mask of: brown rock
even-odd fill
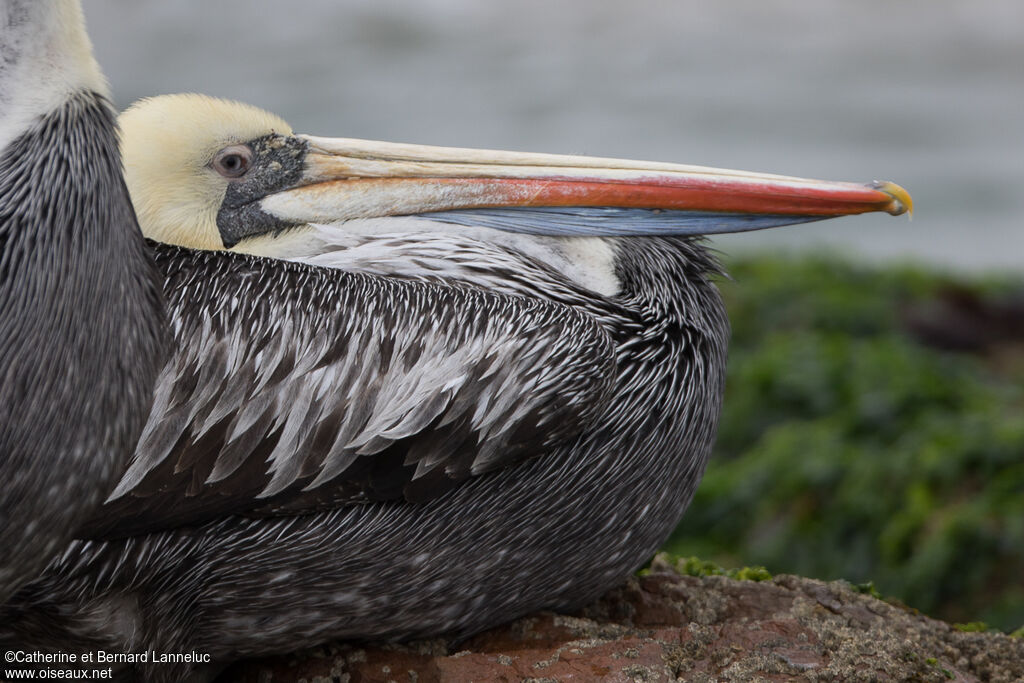
[[[1024,680],[1024,640],[993,633],[963,633],[944,623],[856,592],[847,584],[784,576],[763,582],[741,581],[719,576],[701,577],[681,576],[657,561],[650,575],[635,578],[575,615],[541,613],[501,626],[454,645],[439,640],[405,645],[358,646],[338,643],[290,656],[238,663],[218,679],[223,683],[274,683],[284,681],[356,683],[524,682],[637,681],[831,681],[1010,682]]]

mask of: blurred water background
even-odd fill
[[[873,216],[719,239],[722,249],[828,247],[874,259],[913,259],[961,269],[1019,269],[1024,260],[1024,7],[1022,0],[861,0],[854,2],[791,0],[726,0],[719,2],[656,0],[506,0],[498,3],[475,0],[174,0],[84,0],[89,28],[119,107],[151,94],[192,91],[247,101],[281,114],[300,132],[435,144],[575,153],[683,162],[842,180],[891,179],[909,188],[918,206],[912,222]]]

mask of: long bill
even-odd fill
[[[604,226],[592,229],[575,222],[568,231],[563,220],[547,221],[538,230],[535,221],[529,232],[548,234],[702,234],[739,231],[877,211],[898,215],[912,211],[910,193],[894,183],[879,181],[866,184],[835,182],[696,166],[590,157],[451,148],[303,136],[308,144],[303,175],[296,187],[264,197],[261,208],[283,219],[301,223],[333,222],[364,218],[470,210],[533,209],[560,212],[591,208],[658,210],[658,221],[632,221],[628,229]]]

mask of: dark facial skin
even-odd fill
[[[271,134],[240,145],[232,145],[221,150],[211,162],[211,168],[230,180],[226,194],[217,215],[217,225],[225,248],[231,248],[243,239],[267,233],[277,233],[295,225],[261,211],[258,201],[271,193],[295,186],[302,177],[308,143],[296,137]]]

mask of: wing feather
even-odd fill
[[[602,324],[569,306],[537,300],[343,272],[286,262],[194,251],[155,245],[158,265],[164,269],[177,350],[161,374],[149,420],[129,469],[100,514],[88,526],[90,536],[124,536],[199,522],[231,514],[289,514],[374,500],[427,501],[465,480],[550,451],[554,445],[572,440],[595,419],[607,399],[614,368],[613,344]]]

